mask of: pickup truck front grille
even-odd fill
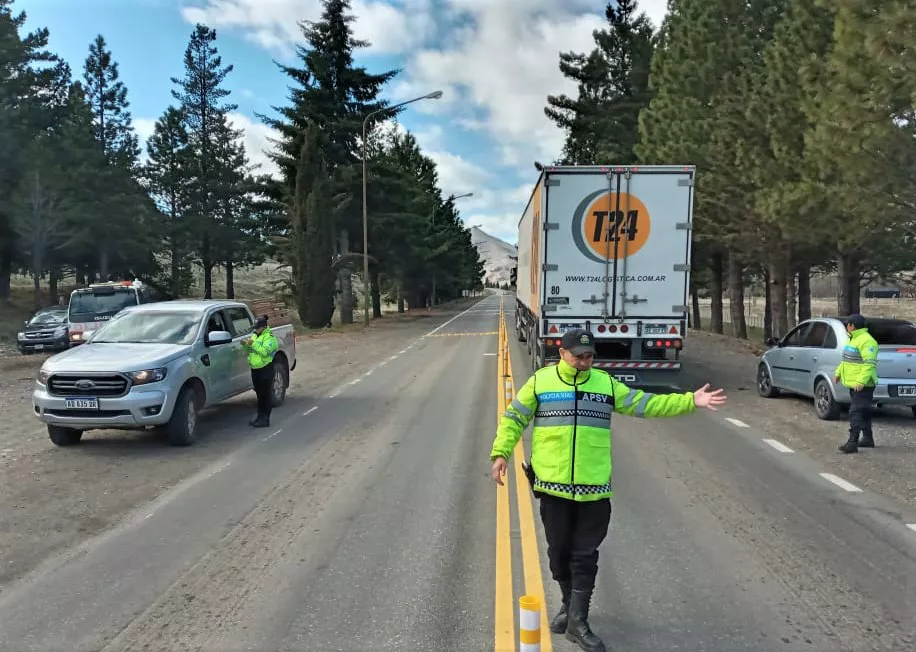
[[[126,377],[114,374],[104,375],[81,374],[79,375],[52,375],[48,381],[48,391],[51,395],[62,396],[117,397],[125,395],[129,388],[129,383]]]

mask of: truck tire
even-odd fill
[[[80,441],[83,433],[82,431],[55,425],[48,424],[47,429],[50,439],[55,445],[63,447],[77,445]]]
[[[286,392],[289,382],[289,372],[286,360],[282,360],[275,363],[274,368],[274,377],[272,385],[271,397],[272,407],[277,407],[282,406],[285,401]]]
[[[197,424],[200,400],[198,393],[193,386],[188,385],[182,389],[176,401],[175,407],[169,422],[165,429],[170,444],[174,446],[189,446],[196,440]]]

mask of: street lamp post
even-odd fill
[[[367,172],[366,149],[366,127],[370,118],[379,113],[389,112],[406,105],[424,99],[438,99],[442,97],[442,91],[434,91],[434,92],[400,103],[390,107],[386,107],[369,113],[364,119],[362,125],[362,190],[363,216],[363,237],[364,263],[363,267],[364,279],[364,325],[368,326],[370,321],[369,316],[369,304],[370,300],[369,283],[368,225],[367,212]]]

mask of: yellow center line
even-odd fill
[[[525,451],[523,440],[519,439],[513,452],[513,469],[515,477],[518,506],[524,585],[525,594],[537,597],[540,604],[540,648],[542,652],[552,652],[552,642],[547,612],[530,488],[522,467]],[[496,645],[497,652],[516,649],[514,630],[514,617],[515,601],[512,592],[511,547],[509,536],[509,508],[508,485],[501,487],[497,486]],[[498,420],[515,397],[515,389],[509,352],[508,333],[505,324],[503,306],[501,297],[499,319],[497,369],[498,374],[497,391]]]
[[[495,652],[512,652],[516,649],[515,642],[514,604],[512,585],[512,562],[510,528],[510,504],[508,483],[503,486],[497,485],[496,518],[496,558],[495,581]],[[497,425],[506,406],[504,388],[502,383],[503,369],[502,356],[497,356],[498,377],[497,388]],[[502,333],[502,297],[500,303],[500,323],[499,332]]]

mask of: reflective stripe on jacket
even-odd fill
[[[268,326],[258,335],[253,333],[251,342],[247,347],[248,352],[247,357],[248,362],[252,369],[258,369],[266,366],[272,362],[274,356],[278,350],[279,346],[277,339],[271,332]]]
[[[525,382],[501,419],[490,455],[491,460],[502,457],[508,460],[529,422],[533,420],[531,465],[536,477],[534,491],[583,502],[612,497],[612,462],[611,417],[614,411],[637,417],[668,417],[694,412],[693,392],[657,395],[627,387],[602,370],[579,371],[562,360],[557,364],[540,369]]]
[[[836,369],[834,376],[839,377],[842,385],[852,389],[857,383],[867,387],[876,385],[878,380],[877,369],[878,344],[865,327],[852,331],[850,338],[843,349],[842,360]]]

